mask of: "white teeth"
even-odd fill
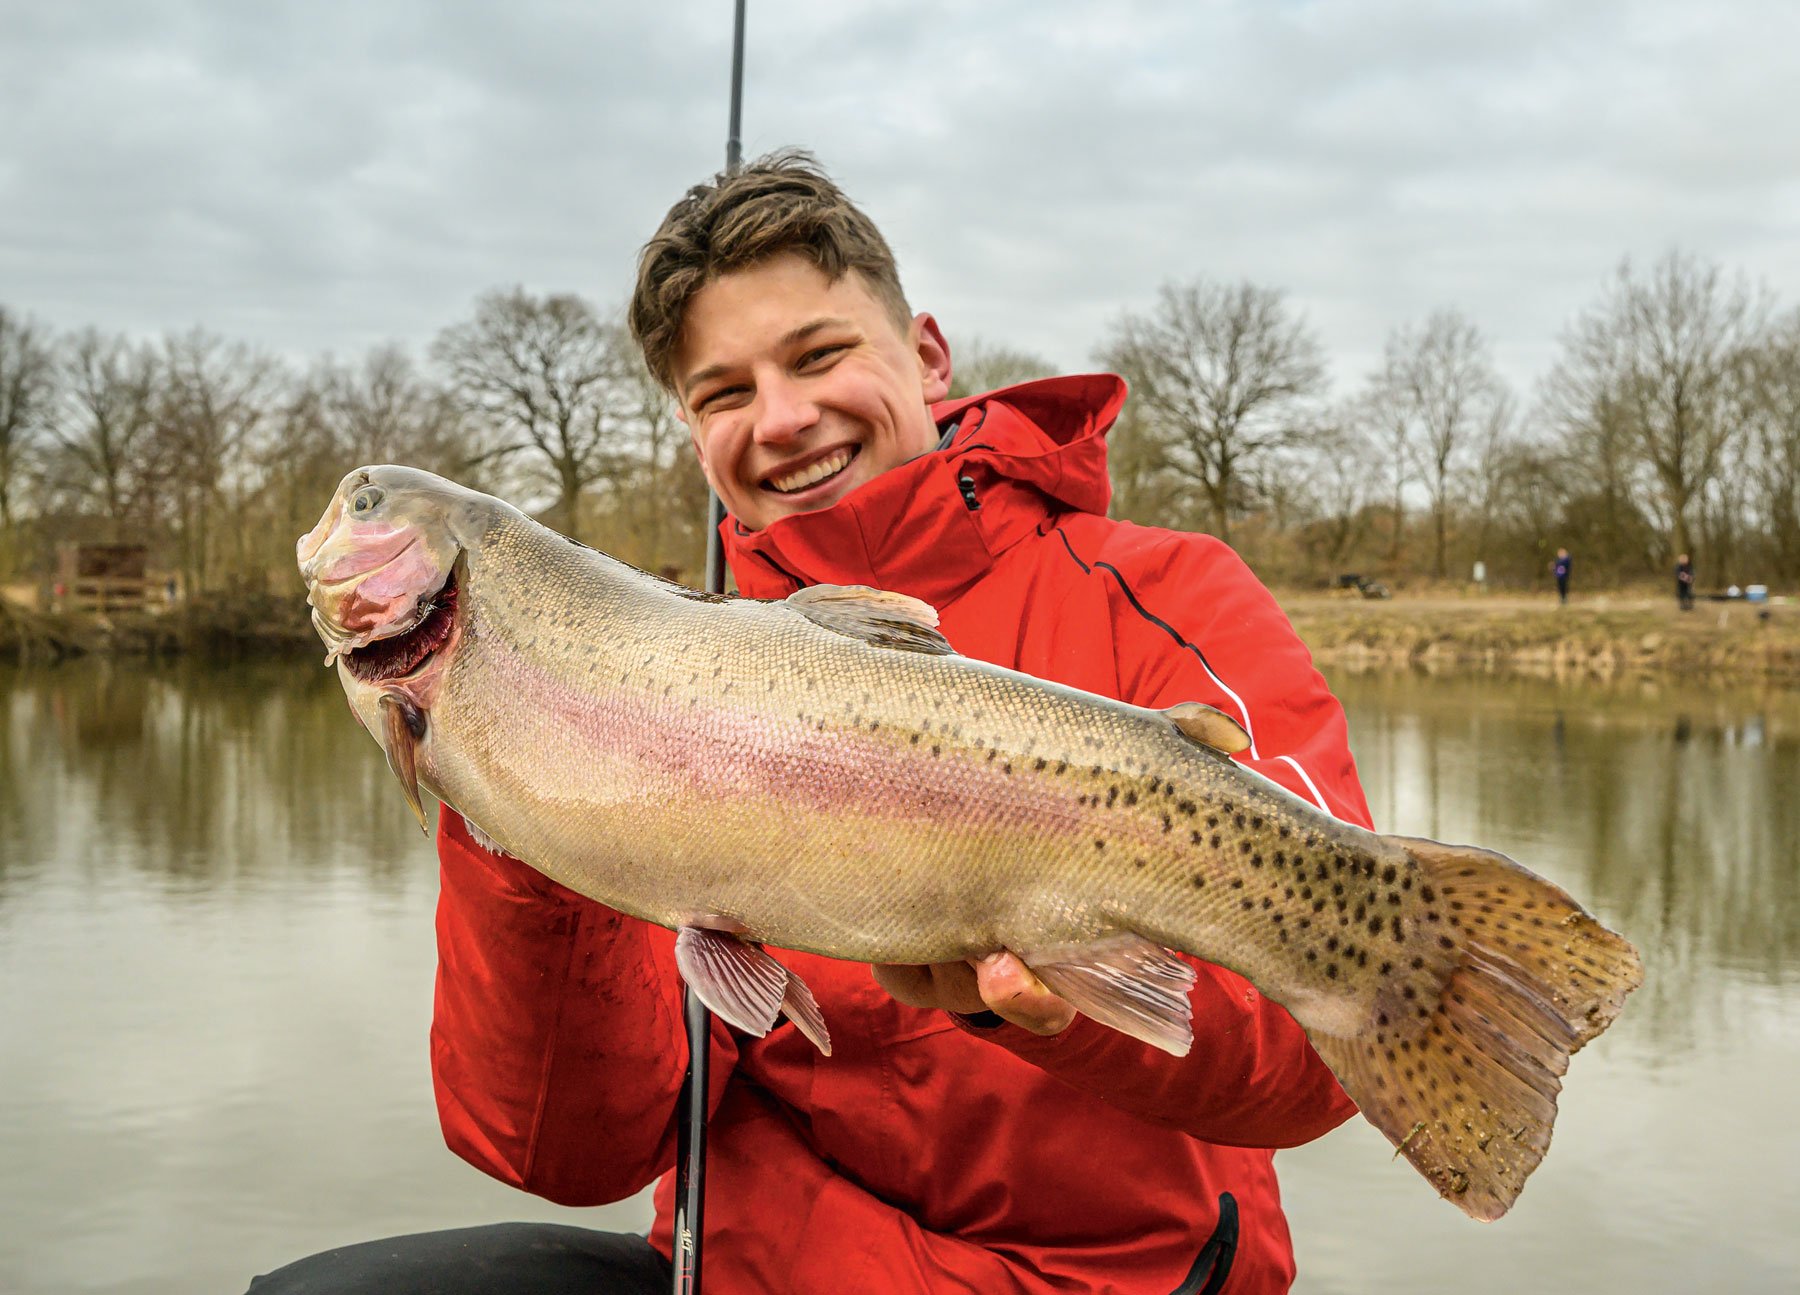
[[[852,450],[845,448],[799,471],[786,476],[772,479],[770,485],[779,492],[791,493],[814,484],[836,474],[848,464],[852,456]]]

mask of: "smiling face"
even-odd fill
[[[706,476],[732,516],[753,531],[790,514],[829,507],[868,479],[933,449],[939,437],[928,407],[949,393],[949,349],[931,316],[918,314],[903,331],[854,269],[833,282],[809,261],[790,252],[714,280],[695,294],[686,309],[673,366],[680,408]]]

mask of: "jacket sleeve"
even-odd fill
[[[1087,573],[1105,584],[1122,700],[1158,709],[1190,700],[1212,704],[1243,725],[1254,745],[1239,760],[1337,817],[1369,827],[1369,815],[1351,757],[1343,713],[1275,600],[1230,548],[1210,537],[1128,526],[1118,527]],[[1080,1017],[1059,1035],[1045,1039],[1013,1026],[996,1027],[987,1037],[1064,1080],[1141,1116],[1211,1142],[1242,1146],[1295,1146],[1328,1132],[1355,1110],[1292,1016],[1233,972],[1191,958],[1199,974],[1192,1001],[1195,1044],[1187,1058],[1176,1058]]]
[[[517,860],[476,845],[458,814],[444,807],[438,838],[441,886],[437,917],[439,960],[430,1050],[442,1132],[451,1150],[497,1179],[567,1205],[601,1204],[631,1196],[672,1166],[675,1152],[675,1106],[687,1057],[671,934],[567,890]],[[716,1107],[736,1060],[736,1042],[715,1020],[708,1100]]]

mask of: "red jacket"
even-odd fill
[[[1354,1110],[1289,1015],[1234,974],[1203,963],[1193,996],[1195,1049],[1178,1060],[1082,1018],[1051,1039],[1007,1025],[988,1030],[892,1001],[863,965],[782,953],[812,989],[831,1027],[835,1054],[824,1059],[785,1021],[760,1041],[714,1023],[707,1207],[707,1285],[712,1292],[1134,1292],[1286,1290],[1295,1270],[1269,1149],[1308,1142]],[[1270,595],[1226,546],[1210,538],[1108,521],[1104,436],[1125,395],[1116,377],[1055,378],[936,409],[941,425],[958,424],[948,447],[889,471],[827,510],[787,517],[754,534],[726,522],[727,553],[743,594],[774,599],[806,583],[860,583],[908,592],[939,608],[945,634],[964,654],[1151,707],[1203,700],[1239,719],[1255,741],[1244,762],[1341,817],[1368,824],[1340,710]],[[685,1062],[672,935],[571,893],[519,863],[477,848],[452,812],[441,826],[440,959],[432,1058],[443,1130],[454,1151],[500,1179],[570,1205],[620,1200],[659,1177],[653,1243],[669,1252],[675,1100]]]

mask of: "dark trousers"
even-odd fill
[[[1568,590],[1569,577],[1565,575],[1556,577],[1556,583],[1560,602],[1566,603]]]
[[[1677,591],[1678,603],[1683,610],[1691,609],[1693,602],[1692,586],[1687,583],[1677,580]]]
[[[639,1235],[609,1233],[550,1223],[508,1223],[403,1236],[345,1246],[302,1259],[252,1281],[248,1295],[663,1295],[672,1287],[670,1264]]]

